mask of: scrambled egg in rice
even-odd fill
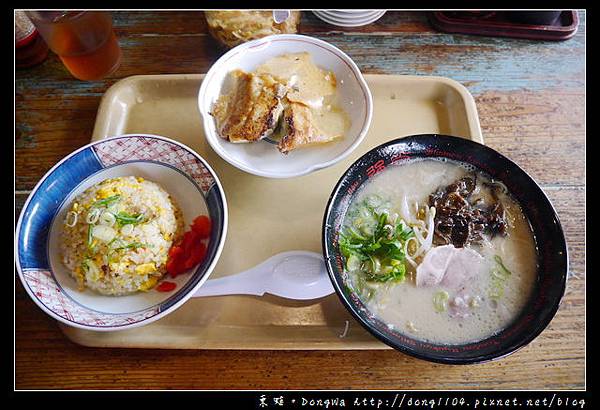
[[[183,219],[180,211],[168,193],[157,184],[139,177],[127,176],[105,180],[89,188],[74,199],[65,217],[63,234],[62,251],[63,262],[77,281],[80,290],[89,289],[108,295],[121,295],[152,289],[166,273],[166,264],[170,247],[181,235],[183,228]]]

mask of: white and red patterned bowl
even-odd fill
[[[17,270],[24,287],[35,303],[52,317],[68,325],[91,330],[106,331],[126,329],[151,323],[180,307],[208,278],[218,260],[224,244],[227,228],[227,205],[223,190],[216,174],[198,154],[181,143],[155,135],[138,134],[118,136],[91,143],[70,154],[53,167],[36,185],[24,206],[17,225],[15,242]],[[213,225],[205,260],[190,272],[168,280],[177,283],[176,289],[171,292],[148,291],[125,296],[105,296],[89,290],[81,292],[61,261],[59,252],[62,223],[68,206],[73,198],[89,187],[105,179],[129,175],[140,176],[160,184],[177,202],[183,213],[184,221],[187,227],[197,215],[204,214],[211,218]]]

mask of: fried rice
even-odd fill
[[[90,289],[106,295],[123,295],[152,289],[166,273],[166,264],[170,247],[179,239],[183,230],[183,220],[181,212],[169,194],[159,185],[140,177],[127,176],[105,180],[92,186],[76,197],[72,202],[64,220],[61,251],[64,264],[77,282],[79,290]]]

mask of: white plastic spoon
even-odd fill
[[[231,295],[254,295],[261,296],[267,293],[289,299],[307,300],[320,298],[332,294],[334,290],[327,273],[322,255],[314,252],[304,251],[292,251],[276,254],[262,263],[250,269],[240,273],[216,279],[208,279],[192,297],[197,297]]]

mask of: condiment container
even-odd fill
[[[23,11],[15,11],[15,67],[20,68],[31,67],[44,61],[48,54],[48,47],[36,28]]]

